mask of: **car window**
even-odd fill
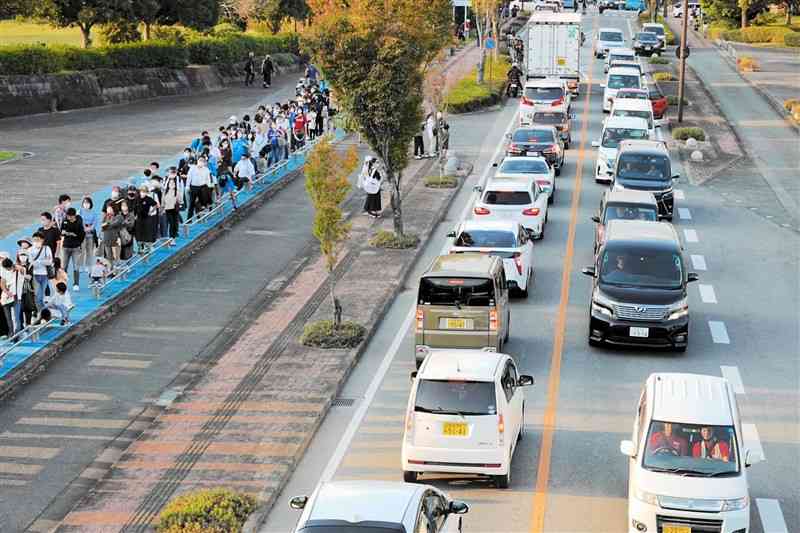
[[[649,428],[643,462],[643,467],[651,471],[670,472],[684,476],[735,475],[739,472],[736,434],[733,426],[719,426],[677,423],[653,420]]]
[[[640,75],[620,74],[611,74],[608,78],[607,87],[611,89],[630,88],[641,88],[640,79]]]
[[[504,391],[507,402],[509,402],[512,400],[515,390],[516,382],[513,380],[509,364],[507,364],[503,374],[501,378],[501,385]]]
[[[564,112],[534,112],[533,122],[544,124],[553,125],[559,125],[563,123],[566,119]]]
[[[432,492],[428,492],[425,497],[425,507],[429,521],[434,527],[433,532],[441,532],[447,517],[446,506],[446,502],[438,495]]]
[[[620,156],[617,168],[617,175],[620,179],[641,180],[665,181],[670,179],[670,162],[668,157],[655,154],[624,153]]]
[[[497,414],[494,382],[475,381],[437,380],[422,379],[419,382],[415,399],[415,412],[439,414],[461,414],[467,416],[493,415]]]
[[[526,143],[549,143],[554,142],[553,132],[548,129],[521,129],[516,131],[515,131],[512,137],[512,141]]]
[[[420,281],[418,296],[419,305],[460,306],[464,305],[471,306],[493,306],[495,303],[494,284],[491,278],[466,278],[444,277],[423,277]]]
[[[516,247],[515,233],[513,231],[503,230],[474,229],[467,231],[462,231],[456,238],[454,245],[460,247],[484,247],[507,248],[512,248]]]
[[[658,41],[658,37],[655,33],[647,32],[642,32],[636,35],[639,41],[644,42],[653,42],[653,43]]]
[[[600,261],[600,283],[611,285],[636,287],[676,289],[680,288],[683,278],[683,262],[679,254],[670,251],[656,250],[647,250],[643,251],[624,249],[612,249],[605,252]]]
[[[483,202],[489,205],[526,205],[532,203],[530,193],[526,191],[504,191],[490,190],[486,192]]]
[[[660,26],[650,26],[646,27],[647,32],[656,34],[658,36],[663,36],[665,32],[664,33],[664,28]]]
[[[428,517],[425,499],[423,497],[417,516],[416,525],[415,523],[414,533],[432,533],[433,529]]]
[[[626,128],[606,128],[603,133],[601,145],[606,148],[617,148],[622,140],[631,139],[647,139],[649,135],[648,130],[644,129]]]
[[[652,112],[648,111],[640,110],[635,110],[615,109],[613,115],[619,117],[629,117],[642,118],[648,123],[648,127],[651,128],[653,127],[653,123]]]
[[[556,100],[560,98],[564,95],[564,91],[562,87],[525,87],[525,96],[530,99],[537,100]]]
[[[648,94],[641,92],[637,90],[631,90],[621,89],[617,94],[616,99],[637,99],[648,100]]]
[[[663,97],[663,94],[656,84],[650,84],[648,87],[649,94],[649,98],[652,99],[659,99]]]
[[[499,168],[498,173],[519,173],[542,174],[548,174],[550,169],[544,160],[520,158],[512,158],[504,161]]]
[[[608,61],[610,65],[612,63],[615,61],[630,61],[635,60],[635,55],[623,54],[613,53],[609,55]]]
[[[603,223],[606,224],[611,220],[615,220],[619,219],[630,220],[657,221],[657,208],[654,206],[628,205],[608,205],[606,209]]]
[[[623,35],[618,32],[600,32],[600,40],[610,42],[623,42]]]

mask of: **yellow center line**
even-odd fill
[[[568,304],[578,211],[580,202],[582,175],[586,149],[589,115],[589,106],[592,83],[591,68],[589,70],[582,116],[581,137],[575,177],[575,185],[571,199],[570,219],[566,249],[563,265],[560,298],[554,334],[554,342],[548,381],[547,402],[544,415],[542,439],[540,449],[536,486],[533,498],[531,528],[531,533],[542,533],[544,528],[550,465],[560,380],[560,375],[566,323],[566,313]]]

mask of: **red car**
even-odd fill
[[[648,85],[649,98],[653,109],[654,119],[658,120],[663,118],[669,105],[667,99],[656,84],[652,83]]]

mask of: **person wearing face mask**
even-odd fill
[[[154,198],[150,196],[147,186],[143,186],[139,188],[139,198],[134,213],[136,217],[135,226],[135,237],[138,244],[139,254],[145,254],[149,252],[155,239],[159,210],[158,203]]]
[[[108,206],[104,214],[100,225],[102,238],[101,243],[101,254],[109,263],[113,267],[115,259],[115,249],[119,240],[123,217],[121,209],[118,214],[112,206]],[[127,211],[127,204],[123,203],[123,204]]]
[[[111,206],[117,214],[119,211],[120,205],[123,200],[124,202],[123,192],[119,186],[113,186],[111,194],[109,198],[105,200],[102,206],[102,213],[106,212],[108,207]]]
[[[164,211],[166,219],[169,240],[169,246],[175,246],[176,240],[178,235],[180,206],[182,195],[178,188],[178,181],[177,176],[174,177],[170,175],[166,181],[165,188],[162,198],[162,207]]]
[[[82,244],[79,262],[81,270],[88,272],[94,263],[95,253],[98,242],[99,217],[93,210],[93,202],[92,198],[87,196],[83,199],[79,214],[83,224],[85,236]]]
[[[2,258],[0,261],[0,305],[3,315],[2,320],[5,326],[4,330],[0,331],[0,337],[4,336],[13,337],[18,330],[15,321],[14,317],[16,313],[15,308],[18,297],[17,292],[17,277],[14,262],[9,258],[5,252],[2,252]]]
[[[195,166],[190,169],[187,180],[189,187],[189,201],[187,217],[191,219],[197,210],[201,209],[200,203],[204,187],[208,186],[211,180],[210,174],[205,157],[201,156]]]
[[[134,240],[136,217],[133,205],[134,206],[138,205],[138,198],[133,203],[123,202],[120,206],[120,227],[118,231],[118,238],[114,245],[115,249],[118,245],[118,255],[121,260],[129,260],[133,255]]]
[[[53,262],[54,256],[50,247],[45,244],[45,237],[42,233],[37,231],[33,236],[33,246],[30,250],[30,255],[33,266],[33,275],[35,286],[35,294],[37,311],[44,309],[44,304],[45,292],[48,286],[49,274],[53,267]]]
[[[18,300],[19,304],[16,308],[16,322],[19,330],[23,329],[32,323],[33,314],[36,312],[35,291],[33,284],[33,269],[27,249],[20,249],[17,254],[15,267],[17,279],[17,284],[20,296]]]
[[[52,213],[54,221],[56,226],[60,228],[62,223],[66,216],[66,211],[71,205],[71,200],[70,196],[66,194],[61,194],[58,199],[58,204],[54,208]]]

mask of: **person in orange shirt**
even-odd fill
[[[693,444],[692,449],[692,456],[696,458],[701,458],[719,460],[729,462],[730,452],[728,444],[715,438],[713,428],[709,427],[701,427],[701,433],[702,440]]]
[[[686,438],[677,435],[673,433],[673,424],[668,422],[663,423],[662,430],[651,435],[648,445],[648,449],[650,453],[654,453],[664,449],[672,449],[675,455],[685,456],[688,455],[688,442]]]

